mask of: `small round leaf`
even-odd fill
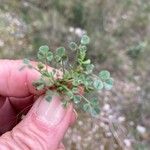
[[[47,59],[49,62],[52,61],[53,57],[53,53],[52,52],[48,52],[47,55]]]
[[[110,90],[113,86],[113,81],[115,81],[111,78],[109,79],[107,79],[104,83],[104,87],[106,90]]]
[[[93,84],[94,88],[98,90],[101,90],[103,87],[103,82],[100,80],[95,80]]]
[[[99,74],[99,77],[103,80],[109,79],[110,77],[110,72],[106,70],[102,70]]]
[[[87,35],[83,35],[81,39],[81,44],[85,45],[89,44],[90,40],[90,39]]]
[[[76,50],[78,46],[77,45],[75,42],[71,42],[69,45],[70,49],[72,50]]]
[[[89,74],[93,72],[94,66],[93,64],[88,64],[86,67],[86,73]]]
[[[44,45],[40,47],[39,50],[42,51],[49,51],[49,47],[46,45]]]

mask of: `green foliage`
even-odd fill
[[[45,98],[48,102],[52,100],[52,95],[53,95],[52,91],[58,93],[62,98],[63,96],[63,105],[66,106],[72,101],[78,108],[79,104],[82,105],[82,109],[86,112],[90,113],[94,117],[98,115],[100,111],[98,99],[92,98],[94,99],[89,100],[84,96],[85,94],[101,90],[104,88],[108,90],[112,88],[113,84],[113,80],[110,76],[110,73],[106,70],[101,70],[98,76],[93,73],[94,66],[95,65],[91,64],[91,60],[87,58],[87,44],[89,44],[90,40],[90,39],[87,35],[83,35],[83,37],[82,37],[79,45],[73,42],[69,43],[69,47],[76,52],[76,56],[73,64],[67,65],[69,66],[65,66],[65,61],[69,60],[68,59],[66,49],[63,47],[58,47],[54,53],[52,53],[47,45],[42,46],[40,47],[37,55],[38,61],[37,67],[31,65],[29,60],[27,59],[24,60],[24,64],[25,64],[30,68],[36,69],[41,75],[40,79],[36,80],[38,81],[33,82],[33,86],[37,89],[36,90],[42,91],[40,90],[45,91]],[[53,67],[63,71],[63,74],[61,78],[56,79],[57,73],[56,69],[54,69],[50,72],[48,69],[47,63],[48,63],[52,62],[53,57],[56,64],[57,65]],[[81,93],[82,89],[84,91]]]

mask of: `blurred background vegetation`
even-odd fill
[[[96,71],[102,69],[109,69],[115,80],[115,85],[112,91],[99,93],[101,104],[101,113],[97,119],[92,119],[86,114],[80,112],[77,123],[68,132],[64,140],[67,150],[131,150],[150,150],[150,65],[150,0],[83,0],[85,1],[77,0],[71,1],[65,0],[0,0],[0,59],[20,59],[26,57],[34,59],[38,48],[41,44],[48,44],[53,51],[59,46],[63,46],[67,47],[68,41],[78,41],[83,34],[86,33],[91,37],[91,43],[89,47],[88,55],[96,65]]]

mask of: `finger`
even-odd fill
[[[30,96],[23,98],[8,97],[4,97],[0,96],[0,135],[1,135],[6,132],[11,130],[19,121],[20,123],[20,119],[22,115],[27,113],[33,104],[34,100],[33,95],[30,95]]]
[[[25,69],[20,71],[20,67],[21,68],[23,64],[22,60],[0,60],[0,95],[4,96],[8,96],[23,97],[28,96],[32,93],[34,93],[36,92],[33,86],[32,87],[32,82],[40,78],[40,73],[33,69],[31,69],[25,68]],[[37,64],[34,62],[30,62],[34,65]],[[49,67],[49,71],[53,70],[51,69],[53,68]]]
[[[10,132],[8,132],[0,137],[0,149],[14,149],[19,150],[28,149],[49,150],[54,150],[58,149],[59,145],[61,142],[70,124],[73,113],[73,109],[72,105],[70,105],[66,108],[62,107],[62,105],[60,101],[61,98],[57,96],[53,96],[51,102],[47,102],[44,98],[45,97],[40,97],[35,103],[25,118]]]

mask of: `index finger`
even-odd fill
[[[23,64],[22,60],[0,60],[0,95],[3,96],[8,96],[21,97],[25,97],[35,93],[35,90],[33,86],[32,87],[32,82],[40,78],[40,73],[37,71],[33,69],[26,68],[20,71],[20,69]],[[51,69],[53,68],[49,67],[49,71],[53,70]],[[31,62],[33,65],[37,62]]]

